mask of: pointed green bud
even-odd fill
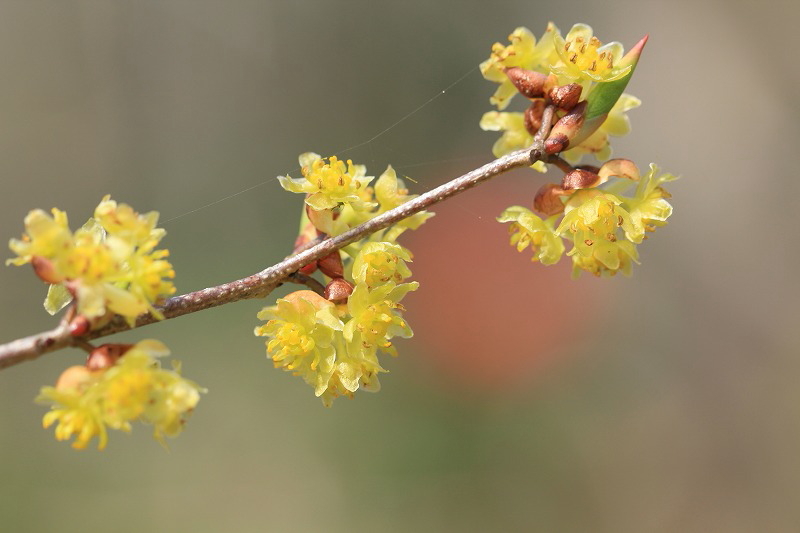
[[[598,83],[588,95],[585,118],[580,131],[570,142],[570,146],[577,146],[595,132],[605,121],[609,113],[621,96],[632,76],[642,51],[650,35],[645,35],[621,60],[620,67],[631,66],[630,71],[624,76],[614,81]]]
[[[622,67],[630,65],[631,69],[626,75],[619,79],[614,81],[597,84],[587,97],[586,123],[588,123],[598,116],[605,115],[611,110],[625,89],[634,72],[642,51],[650,35],[645,35],[622,59],[618,66]]]

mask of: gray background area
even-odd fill
[[[675,219],[641,247],[643,263],[629,279],[569,281],[568,268],[543,268],[507,247],[505,229],[492,220],[506,204],[528,204],[543,178],[528,172],[514,172],[448,203],[408,244],[422,289],[406,299],[417,338],[399,343],[401,358],[387,361],[382,392],[322,407],[311,389],[265,360],[263,341],[251,336],[260,302],[241,303],[120,335],[120,341],[157,336],[183,361],[185,373],[210,389],[184,434],[165,453],[141,426],[130,435],[112,434],[108,450],[76,452],[39,427],[44,408],[31,403],[39,388],[82,357],[72,349],[0,372],[0,529],[7,531],[377,531],[664,531],[800,531],[800,416],[797,247],[798,57],[790,57],[797,3],[693,1],[538,2],[20,1],[0,0],[0,226],[3,238],[18,237],[28,209],[58,206],[80,225],[104,194],[162,215],[181,293],[254,273],[290,252],[301,198],[281,191],[274,176],[296,172],[298,154],[307,150],[353,158],[377,175],[391,162],[418,193],[487,161],[495,135],[476,126],[494,88],[474,68],[519,24],[540,34],[551,19],[566,33],[574,22],[589,22],[602,41],[619,40],[628,47],[646,32],[652,36],[629,90],[645,103],[630,113],[634,133],[616,143],[615,153],[683,175],[673,186]],[[0,268],[0,337],[3,341],[49,328],[55,323],[40,307],[45,288],[24,268]],[[406,120],[362,145],[407,115]]]

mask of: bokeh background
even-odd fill
[[[574,22],[588,22],[603,41],[619,40],[629,47],[646,32],[652,36],[629,90],[645,103],[630,114],[635,132],[617,142],[615,153],[683,175],[673,186],[675,218],[641,247],[643,263],[630,278],[569,281],[569,268],[537,266],[507,246],[505,229],[493,219],[508,204],[528,204],[543,178],[529,172],[514,172],[446,203],[420,232],[407,240],[422,289],[406,299],[416,338],[400,343],[401,357],[387,362],[382,393],[341,400],[326,410],[300,380],[273,369],[252,331],[261,302],[244,302],[117,336],[120,341],[156,336],[168,344],[189,376],[210,389],[183,435],[164,452],[141,426],[130,435],[113,434],[107,451],[76,452],[39,427],[44,408],[31,402],[40,387],[83,358],[76,349],[58,352],[0,372],[0,528],[4,531],[379,532],[482,531],[800,531],[800,346],[798,331],[797,147],[799,72],[790,54],[798,3],[682,0],[386,2],[282,1],[0,1],[0,222],[3,238],[19,237],[27,210],[59,206],[79,225],[105,193],[140,209],[160,211],[182,293],[254,273],[289,253],[301,199],[282,193],[274,176],[297,171],[296,155],[307,150],[353,158],[377,175],[391,162],[418,193],[488,161],[495,136],[476,127],[495,85],[483,80],[475,66],[519,24],[541,34],[550,19],[566,32]],[[0,268],[0,341],[51,328],[55,322],[40,308],[45,289],[26,269]]]

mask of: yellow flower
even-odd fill
[[[157,358],[169,354],[168,349],[160,341],[144,340],[128,348],[115,364],[106,369],[90,371],[85,367],[73,367],[64,372],[56,387],[43,387],[37,401],[43,403],[49,403],[54,407],[44,416],[43,423],[45,428],[57,421],[56,438],[61,441],[76,435],[73,448],[84,449],[93,437],[99,437],[98,449],[103,449],[107,442],[107,427],[130,432],[131,422],[138,421],[154,425],[154,437],[163,444],[163,436],[175,436],[181,431],[186,420],[197,404],[204,389],[180,376],[179,369],[166,370],[161,367]]]
[[[122,241],[149,251],[161,240],[166,233],[164,229],[156,227],[160,215],[154,211],[142,215],[133,210],[131,206],[124,204],[119,204],[107,195],[102,200],[95,210],[94,217],[97,221],[106,231],[110,235],[117,237]]]
[[[621,269],[626,274],[630,273],[631,261],[636,262],[638,257],[634,244],[623,237],[635,234],[635,229],[629,213],[622,207],[623,199],[614,194],[595,189],[576,190],[566,203],[564,217],[555,232],[573,242],[573,247],[568,254],[573,257],[575,267],[598,275],[605,274],[612,275]]]
[[[404,262],[411,261],[411,255],[408,250],[397,244],[385,242],[367,242],[353,261],[352,270],[352,278],[357,283],[365,283],[367,287],[372,288],[390,281],[398,283],[411,276],[411,272]]]
[[[619,271],[626,275],[631,275],[632,263],[638,263],[638,253],[634,244],[628,241],[620,241],[616,243],[605,243],[590,256],[582,255],[574,249],[568,253],[573,259],[573,278],[577,278],[582,271],[588,272],[598,277],[615,275]]]
[[[89,382],[80,388],[69,388],[65,390],[60,390],[55,387],[43,387],[36,401],[42,403],[50,403],[54,406],[43,418],[43,427],[46,429],[56,422],[55,437],[60,441],[69,439],[75,435],[72,447],[76,449],[85,449],[94,436],[98,438],[98,449],[103,450],[107,444],[107,432],[97,395],[92,392],[93,382]]]
[[[379,204],[378,210],[373,217],[395,208],[419,196],[409,194],[403,180],[397,177],[395,170],[389,165],[386,170],[375,183],[374,190],[375,197]],[[435,214],[427,211],[421,211],[400,221],[387,231],[386,240],[393,241],[406,229],[415,230]]]
[[[305,203],[316,210],[332,209],[344,203],[349,203],[359,207],[364,203],[359,193],[374,178],[366,175],[366,168],[362,165],[354,165],[352,161],[342,162],[335,156],[331,156],[326,164],[324,159],[316,153],[302,153],[299,159],[303,178],[295,179],[285,176],[278,177],[281,186],[288,191],[308,194]]]
[[[656,227],[665,225],[672,212],[673,208],[667,199],[671,196],[661,185],[678,178],[671,174],[660,174],[657,165],[651,164],[649,172],[640,179],[634,198],[626,199],[625,204],[629,210],[634,231],[627,237],[634,242],[640,242],[645,236],[645,232],[655,231]]]
[[[505,69],[512,67],[520,67],[525,69],[546,72],[552,61],[557,59],[553,45],[553,36],[558,33],[558,29],[550,22],[544,35],[537,45],[535,36],[527,28],[521,27],[514,30],[508,37],[510,44],[504,47],[501,43],[494,43],[489,59],[480,64],[481,73],[488,80],[501,83],[489,102],[500,110],[505,109],[517,91],[505,74]]]
[[[623,46],[618,42],[613,42],[603,45],[593,34],[592,28],[585,24],[575,24],[564,39],[557,31],[553,37],[555,49],[561,61],[551,67],[552,72],[562,78],[573,81],[608,82],[619,79],[626,75],[631,69],[631,65],[619,66],[623,55]]]
[[[556,264],[564,253],[564,246],[561,238],[554,232],[554,223],[557,216],[550,217],[546,220],[543,220],[528,209],[520,206],[513,206],[508,208],[497,218],[500,223],[512,222],[509,228],[511,235],[511,245],[521,252],[527,247],[530,246],[534,254],[532,261],[540,261],[545,265]]]
[[[389,165],[382,175],[377,179],[373,187],[367,187],[359,190],[360,202],[343,204],[334,221],[331,213],[329,222],[326,220],[319,229],[331,235],[338,235],[351,228],[399,206],[417,197],[409,193],[403,181],[397,177],[395,170]],[[435,213],[421,211],[398,222],[381,234],[381,240],[394,242],[406,229],[416,229]]]
[[[398,351],[389,340],[396,336],[408,338],[414,335],[409,326],[399,313],[404,309],[399,303],[407,293],[417,289],[419,284],[415,282],[399,284],[390,281],[371,290],[363,283],[358,283],[348,300],[347,309],[352,318],[345,324],[343,334],[348,343],[348,350],[351,354],[363,351],[371,355],[377,350],[396,356]]]
[[[69,230],[66,214],[54,208],[52,218],[40,210],[33,210],[25,219],[26,233],[21,240],[12,239],[9,246],[20,256],[6,262],[18,265],[30,262],[47,265],[45,281],[63,284],[63,289],[49,292],[44,306],[52,315],[69,303],[74,295],[77,300],[78,312],[88,318],[101,317],[109,311],[122,315],[132,324],[140,314],[150,311],[160,317],[152,305],[176,291],[170,279],[175,276],[172,267],[164,258],[169,254],[167,250],[153,250],[165,234],[164,230],[155,227],[159,214],[152,212],[141,216],[126,204],[118,204],[106,196],[97,207],[94,217],[73,233]]]
[[[336,358],[335,339],[335,332],[342,330],[343,324],[336,314],[335,305],[312,291],[303,290],[294,292],[286,297],[278,300],[276,306],[264,308],[257,316],[268,323],[254,329],[256,335],[271,338],[266,344],[268,356],[273,360],[274,365],[301,377],[321,395],[327,387],[328,381],[333,372]]]
[[[29,212],[24,221],[26,232],[21,239],[10,239],[9,248],[20,257],[6,260],[6,264],[22,265],[31,262],[34,257],[41,257],[51,259],[58,257],[62,254],[66,253],[72,248],[72,234],[69,229],[67,216],[65,212],[52,208],[52,217],[42,210],[38,209]]]
[[[378,362],[375,350],[365,350],[363,346],[348,343],[343,333],[343,324],[336,314],[336,306],[315,293],[303,290],[295,292],[278,301],[276,306],[262,310],[258,318],[269,320],[266,324],[255,329],[256,335],[271,337],[267,344],[267,350],[275,365],[302,377],[315,391],[315,395],[320,398],[325,406],[330,406],[335,398],[342,396],[352,397],[357,390],[375,391],[379,389],[378,373],[384,371]],[[362,284],[362,291],[368,290]]]

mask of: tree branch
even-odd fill
[[[246,299],[264,297],[294,274],[301,267],[395,223],[511,169],[530,165],[544,157],[542,140],[549,130],[553,112],[545,110],[546,116],[533,147],[506,155],[433,189],[342,234],[325,240],[258,273],[235,281],[170,298],[156,308],[168,319]],[[159,321],[151,312],[140,316],[132,328],[121,317],[117,317],[105,325],[80,337],[72,336],[69,323],[64,322],[55,329],[9,342],[0,346],[0,369],[8,367],[75,344],[147,325]],[[308,279],[297,278],[301,283],[308,284]]]

